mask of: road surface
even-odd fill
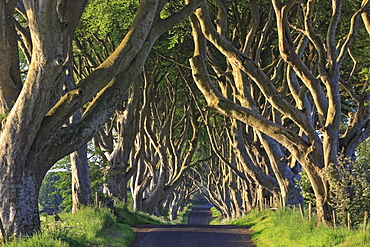
[[[135,240],[131,246],[132,247],[255,247],[248,235],[251,231],[247,228],[233,225],[209,225],[211,218],[210,205],[203,205],[194,208],[189,218],[189,225],[142,225],[134,227],[134,230],[136,234]]]

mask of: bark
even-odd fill
[[[216,207],[221,213],[223,218],[229,218],[236,214],[235,208],[231,207],[233,203],[239,203],[236,201],[232,201],[232,197],[230,193],[232,190],[230,183],[229,169],[226,165],[221,163],[216,159],[212,159],[207,162],[205,166],[200,169],[200,178],[203,182],[198,185],[201,191],[206,197],[210,203]]]
[[[172,221],[177,219],[178,212],[182,211],[184,207],[188,204],[191,195],[193,195],[197,190],[197,189],[194,185],[192,180],[188,177],[181,185],[176,188],[172,194],[172,198],[171,196],[169,196],[170,200],[169,202],[170,220],[173,220]]]
[[[348,82],[341,77],[341,67],[344,59],[349,52],[349,48],[361,27],[360,15],[367,26],[369,2],[364,0],[350,19],[349,29],[342,42],[337,41],[339,27],[338,23],[342,13],[342,1],[333,1],[331,6],[332,14],[327,22],[322,23],[328,27],[323,39],[315,28],[315,1],[309,1],[302,5],[303,27],[294,27],[289,21],[294,18],[293,8],[298,4],[295,0],[282,2],[271,0],[276,21],[279,53],[270,53],[283,59],[287,70],[279,70],[281,62],[270,64],[267,68],[277,65],[273,70],[262,69],[256,64],[263,62],[257,59],[255,64],[250,57],[254,54],[242,53],[243,47],[237,45],[237,35],[233,36],[230,43],[224,33],[214,28],[205,3],[196,13],[198,22],[193,25],[193,35],[195,43],[195,52],[191,62],[194,80],[206,98],[209,110],[213,110],[241,121],[259,132],[272,138],[283,146],[292,158],[300,163],[309,175],[318,203],[318,217],[320,221],[330,222],[329,191],[330,186],[321,172],[323,168],[336,165],[339,147],[351,156],[360,140],[368,136],[368,106],[364,107],[362,99],[369,97],[365,94],[356,95],[351,76]],[[204,52],[204,38],[211,42],[214,47],[226,57],[232,66],[232,76],[220,70],[216,71],[218,77],[226,76],[228,83],[236,83],[235,95],[239,101],[236,105],[225,94],[221,94],[213,84],[203,63],[206,63]],[[266,151],[269,155],[272,167],[282,190],[286,190],[287,186],[294,176],[287,168],[287,161],[284,165],[278,157],[286,158],[272,143],[260,135],[260,139],[264,144]],[[339,81],[358,104],[356,113],[351,117],[351,123],[345,134],[339,139],[342,110]],[[308,47],[317,57],[316,61],[313,56],[306,58],[303,53]],[[244,47],[250,47],[252,39],[246,38]],[[290,28],[294,28],[302,33],[295,37]],[[294,133],[285,130],[292,127],[300,130]],[[355,64],[350,77],[356,69],[356,59],[351,55]],[[281,82],[269,70],[283,78]],[[256,10],[257,6],[254,0],[250,6]],[[246,74],[247,80],[241,74],[238,69]],[[263,103],[264,109],[255,106]],[[255,97],[260,92],[264,97]],[[287,118],[294,123],[288,125]],[[260,58],[257,50],[255,58]],[[251,33],[254,26],[251,21]],[[280,130],[274,129],[277,125]],[[265,28],[270,21],[270,16]]]
[[[113,126],[108,126],[106,131],[102,130],[99,132],[97,140],[95,142],[97,146],[109,153],[108,158],[104,157],[111,164],[106,169],[106,173],[107,181],[104,185],[103,191],[110,196],[126,202],[128,198],[127,193],[127,188],[129,180],[136,171],[137,167],[135,162],[130,164],[130,157],[133,152],[137,152],[134,146],[136,136],[138,131],[139,121],[139,115],[138,110],[141,96],[140,87],[140,83],[136,82],[132,87],[129,99],[124,110],[120,109],[116,109],[118,138],[113,149]]]
[[[238,158],[244,166],[244,170],[248,172],[251,177],[260,184],[275,194],[278,193],[279,187],[277,180],[275,178],[268,175],[260,168],[256,161],[256,158],[250,158],[256,155],[251,152],[248,154],[245,148],[245,142],[243,134],[242,136],[243,131],[240,124],[239,125],[233,120],[233,126],[231,133],[232,133],[235,152]],[[249,99],[249,95],[243,94],[244,88],[243,77],[241,74],[240,70],[237,66],[233,66],[232,70],[235,77],[237,91],[240,96],[237,96],[243,106],[252,108],[257,109]],[[200,50],[204,47],[204,42],[202,39],[202,35],[200,34],[198,22],[193,17],[192,22],[193,30],[193,34],[197,42],[195,42],[196,46],[195,50],[195,54],[199,53],[201,54],[205,52]],[[296,198],[301,198],[297,200],[302,202],[302,198],[299,194],[299,191],[295,189],[294,179],[292,179],[293,174],[290,173],[292,176],[290,176],[290,187],[289,185],[290,192],[294,192]],[[287,186],[281,182],[280,187],[285,195],[287,191]],[[224,91],[223,96],[230,98],[228,93]],[[213,59],[212,64],[217,64],[217,59]],[[223,73],[219,73],[219,78],[222,78]],[[216,147],[215,149],[213,143],[212,146],[217,154]],[[209,138],[212,140],[211,134],[209,134]],[[275,169],[275,172],[280,172],[279,170]],[[291,202],[296,203],[297,201],[292,200]],[[217,69],[216,73],[221,70]],[[217,156],[222,159],[221,155]],[[275,162],[273,159],[271,162]],[[278,180],[281,181],[282,179]],[[219,31],[221,33],[223,32]],[[276,174],[278,176],[280,175]]]
[[[85,146],[71,154],[71,160],[72,182],[72,212],[75,213],[82,207],[92,204],[93,200],[92,199],[92,194],[90,185],[89,172],[89,167],[87,157],[87,146]]]
[[[198,86],[205,96],[209,107],[223,114],[237,119],[273,138],[283,144],[302,164],[308,171],[317,180],[311,180],[316,190],[316,195],[320,203],[322,214],[319,219],[322,219],[322,215],[328,215],[324,210],[327,197],[327,192],[325,182],[318,172],[317,167],[323,167],[323,163],[319,156],[321,148],[321,144],[313,127],[305,116],[282,98],[271,83],[270,79],[249,59],[227,42],[225,38],[216,33],[210,24],[209,17],[205,8],[196,11],[204,36],[216,46],[233,64],[244,72],[255,81],[272,106],[290,118],[301,127],[304,132],[318,142],[311,146],[303,139],[297,135],[278,125],[269,121],[257,113],[249,109],[241,107],[229,101],[222,95],[217,90],[208,78],[208,73],[202,64],[202,59],[199,55],[191,59],[194,78]],[[283,40],[287,26],[282,24],[280,29]],[[307,161],[302,157],[308,157],[315,160],[314,162]],[[195,43],[197,44],[199,33],[195,38]]]
[[[2,185],[0,192],[0,215],[7,230],[7,235],[31,235],[34,231],[39,229],[39,224],[37,204],[37,194],[43,177],[53,164],[61,158],[80,148],[89,141],[109,118],[117,106],[122,100],[124,94],[140,72],[152,46],[161,34],[183,20],[198,6],[199,2],[195,1],[167,19],[159,19],[159,14],[163,5],[156,0],[149,0],[141,1],[139,10],[129,32],[115,52],[96,69],[84,79],[78,83],[79,87],[61,97],[66,69],[71,61],[71,42],[74,32],[87,1],[58,1],[44,0],[32,1],[24,0],[24,5],[32,43],[32,51],[28,73],[21,91],[15,101],[13,106],[2,125],[0,140],[0,174]],[[8,27],[11,32],[6,37],[2,31],[0,40],[7,42],[0,44],[0,58],[5,52],[3,48],[8,44],[14,29],[11,24],[2,17],[13,14],[5,12],[4,1],[0,2],[1,20],[1,31]],[[70,116],[92,98],[95,98],[79,123],[66,127],[62,127]],[[9,76],[6,82],[2,79],[0,84],[9,83]],[[2,62],[0,67],[6,69]],[[13,83],[18,80],[14,76]],[[13,42],[11,51],[15,47]],[[14,66],[11,71],[16,71]]]
[[[279,189],[278,182],[275,177],[271,176],[265,172],[263,170],[258,164],[260,161],[262,164],[262,160],[257,157],[262,155],[258,151],[256,152],[246,150],[246,146],[249,145],[251,150],[256,147],[251,147],[253,143],[246,144],[247,138],[242,134],[243,130],[241,123],[238,123],[234,121],[233,127],[232,134],[235,152],[239,161],[243,164],[243,168],[253,180],[268,190],[273,193],[278,193]]]
[[[279,185],[280,189],[280,193],[283,201],[290,205],[294,205],[303,204],[304,201],[301,192],[296,183],[296,181],[299,177],[298,174],[294,174],[292,170],[290,169],[287,157],[286,158],[279,143],[272,139],[260,133],[258,134],[260,139],[267,153],[273,171],[275,175]]]
[[[0,91],[0,114],[7,114],[16,100],[20,91],[22,87],[19,70],[19,63],[17,41],[17,36],[13,20],[12,14],[14,11],[15,6],[12,6],[12,4],[5,1],[0,1],[0,30],[1,34],[0,45]]]
[[[177,99],[188,94],[187,89],[178,85],[182,82],[178,79],[171,81],[172,76],[164,77],[162,74],[162,69],[159,67],[153,69],[160,74],[153,73],[149,74],[144,69],[144,87],[142,108],[140,112],[141,124],[138,128],[144,130],[139,133],[143,148],[143,152],[140,158],[139,169],[147,172],[144,176],[152,178],[144,185],[141,175],[136,175],[136,181],[131,187],[136,199],[142,202],[135,202],[136,208],[134,209],[153,214],[157,213],[159,207],[166,199],[171,194],[181,185],[186,177],[185,175],[189,168],[197,162],[191,161],[194,155],[196,150],[199,137],[198,133],[199,129],[199,124],[197,121],[198,114],[192,105],[191,97],[186,97],[181,101]],[[169,99],[167,101],[157,100],[163,98]],[[140,196],[140,192],[144,193]]]
[[[0,196],[2,203],[0,209],[1,217],[5,226],[7,235],[29,235],[39,228],[37,195],[43,177],[52,164],[47,164],[44,160],[39,163],[40,159],[35,157],[46,156],[43,149],[32,152],[32,147],[37,137],[39,128],[50,106],[51,99],[57,91],[61,91],[64,80],[63,73],[63,65],[68,47],[68,31],[56,15],[57,4],[52,1],[41,2],[37,1],[24,1],[28,16],[28,25],[33,32],[31,36],[33,44],[32,62],[29,66],[29,71],[23,87],[11,110],[7,116],[1,132],[1,166],[8,169],[1,169],[2,184]],[[74,14],[80,14],[83,9],[75,9]],[[50,35],[49,30],[55,31],[55,35]],[[71,25],[76,20],[70,19]],[[44,138],[43,143],[48,142]]]
[[[147,185],[153,178],[152,176],[147,173],[145,164],[142,164],[143,161],[139,160],[136,162],[138,162],[137,167],[138,167],[137,171],[133,176],[131,180],[131,190],[133,198],[133,209],[136,211],[143,211],[142,199],[145,188],[146,189]]]
[[[72,213],[76,213],[81,207],[88,205],[92,203],[92,196],[90,184],[89,171],[89,166],[87,154],[87,144],[81,148],[70,155],[71,162],[72,184]],[[72,73],[72,68],[68,67],[65,79],[65,87],[66,91],[70,91],[74,89],[75,85]],[[69,124],[73,125],[80,121],[82,116],[82,110],[79,110],[72,116]]]

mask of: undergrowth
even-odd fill
[[[269,246],[270,247],[276,246],[299,247],[317,246],[324,247],[336,246],[345,247],[363,247],[370,246],[370,236],[369,229],[364,232],[361,228],[353,230],[349,230],[345,228],[335,228],[322,226],[318,226],[314,220],[302,219],[299,210],[285,209],[280,209],[276,211],[266,210],[260,212],[256,210],[243,217],[243,218],[231,220],[222,220],[218,217],[210,224],[230,224],[250,226],[253,231],[251,235],[253,242],[259,247]]]
[[[71,246],[75,247],[90,246],[97,246],[102,247],[107,246],[112,247],[117,246],[122,247],[129,246],[134,238],[134,233],[130,227],[136,224],[170,224],[165,217],[155,217],[142,213],[134,212],[123,204],[117,204],[113,213],[107,208],[98,209],[93,207],[87,207],[80,210],[75,214],[64,212],[60,214],[62,221],[55,221],[53,216],[41,215],[42,227],[40,232],[29,238],[20,238],[12,240],[2,246],[9,247],[22,246],[31,247],[60,247]],[[184,220],[182,215],[186,214],[186,209],[180,216],[178,222]]]

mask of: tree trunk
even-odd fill
[[[139,74],[154,43],[167,30],[185,19],[199,4],[199,0],[192,2],[170,18],[166,19],[159,18],[163,5],[157,0],[146,0],[142,1],[129,31],[116,50],[90,74],[78,83],[78,88],[69,92],[62,97],[64,80],[66,69],[71,62],[71,41],[87,2],[86,0],[73,1],[37,0],[23,0],[24,13],[27,27],[30,34],[32,45],[32,54],[27,75],[20,93],[15,90],[8,93],[9,97],[4,100],[2,94],[0,109],[8,110],[10,101],[15,103],[0,127],[0,177],[1,181],[0,196],[0,214],[8,234],[29,235],[39,228],[37,196],[43,177],[55,162],[85,145],[109,118],[118,104],[122,101],[123,95]],[[0,73],[0,86],[12,79],[14,84],[7,88],[17,88],[20,76],[8,77],[13,73],[19,72],[19,64],[14,59],[19,57],[17,44],[15,41],[12,47],[7,47],[15,36],[14,26],[9,36],[4,30],[12,26],[17,19],[12,17],[17,1],[2,1],[0,3],[0,59],[7,55],[6,48],[15,52],[11,54],[12,62],[4,64],[15,67],[8,70],[0,60],[0,72],[6,73],[6,81]],[[74,112],[92,100],[81,121],[77,125],[63,126]],[[11,99],[15,95],[19,96],[15,99]]]
[[[136,170],[137,168],[136,164],[129,164],[129,161],[131,153],[137,151],[134,147],[135,139],[138,131],[139,121],[139,114],[138,112],[141,95],[139,79],[132,87],[130,96],[124,111],[116,111],[117,116],[118,134],[118,139],[117,144],[109,158],[111,164],[108,168],[108,177],[105,190],[107,194],[120,200],[127,202],[127,185],[129,180]]]
[[[297,205],[304,202],[303,197],[301,194],[301,190],[298,187],[295,179],[297,179],[299,175],[293,173],[289,166],[287,158],[282,151],[282,146],[276,141],[265,135],[258,133],[260,139],[264,146],[270,161],[271,166],[277,180],[279,184],[280,192],[281,195],[284,199],[289,205]]]
[[[87,158],[87,146],[85,146],[71,154],[71,159],[72,181],[72,212],[75,213],[83,206],[89,205],[93,202],[90,184],[89,171],[89,166]]]
[[[139,159],[137,166],[137,171],[133,176],[131,179],[131,191],[133,199],[133,208],[135,211],[139,211],[143,212],[143,203],[144,191],[148,183],[153,179],[151,175],[149,174],[145,165],[143,161]]]
[[[0,215],[2,222],[5,227],[6,236],[14,236],[19,237],[31,235],[36,231],[40,229],[40,224],[38,204],[38,193],[44,173],[41,171],[35,172],[35,170],[28,167],[21,168],[14,166],[8,166],[8,169],[1,169],[0,172],[1,181],[2,181],[0,188]],[[4,181],[8,181],[5,184]]]
[[[0,106],[0,114],[4,114],[4,116],[0,117],[0,121],[9,111],[16,100],[22,87],[19,70],[19,60],[17,42],[17,35],[13,20],[12,12],[15,6],[11,6],[4,1],[0,1],[0,32],[2,33],[0,37]]]

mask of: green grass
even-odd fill
[[[172,222],[174,224],[188,224],[189,218],[189,216],[192,210],[195,206],[198,206],[195,204],[191,204],[187,206],[182,210],[182,211],[178,213],[176,221]]]
[[[353,247],[370,246],[370,233],[359,230],[348,230],[345,228],[335,228],[321,226],[317,226],[315,221],[309,221],[306,219],[302,219],[299,210],[284,209],[280,209],[276,211],[267,210],[262,212],[254,211],[242,218],[228,221],[222,221],[218,218],[213,221],[212,224],[227,224],[246,225],[250,226],[253,231],[251,235],[252,239],[258,247],[262,247],[267,246],[271,247],[276,246],[298,247],[319,246],[323,247],[330,246]]]
[[[132,225],[145,223],[154,224],[168,224],[164,217],[152,217],[142,213],[136,213],[126,207],[122,203],[116,206],[114,213],[105,208],[101,209],[90,207],[81,210],[76,214],[64,212],[58,215],[62,218],[62,221],[55,222],[53,216],[42,216],[42,231],[27,239],[17,239],[10,241],[4,246],[9,247],[17,246],[26,247],[60,247],[71,246],[75,247],[96,246],[122,247],[129,246],[134,238],[134,233],[131,228]]]

